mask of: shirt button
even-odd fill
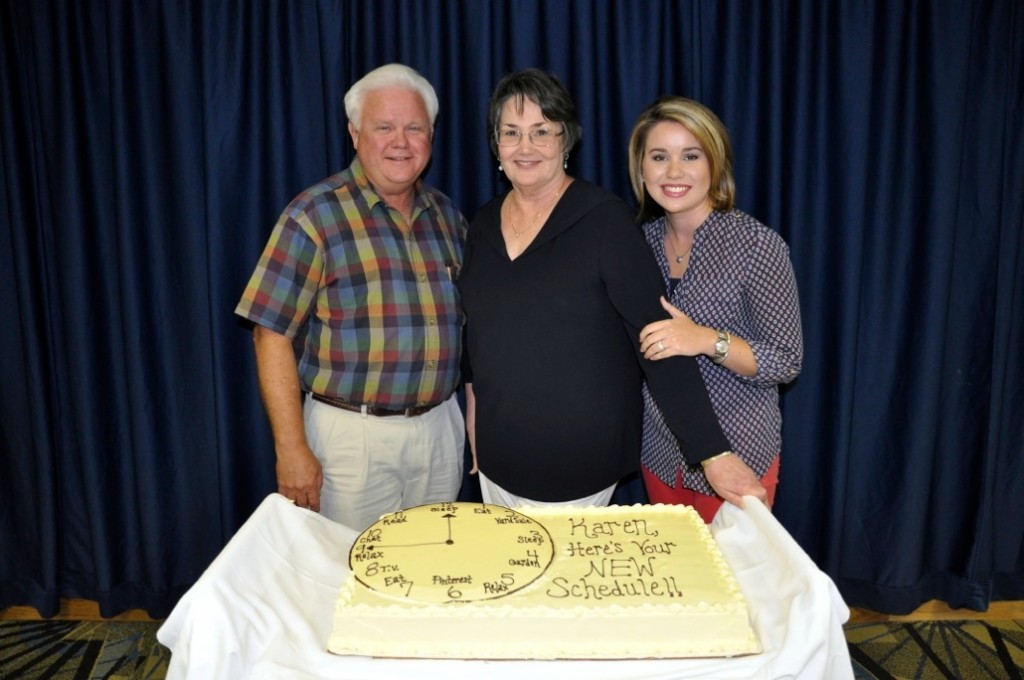
[[[420,282],[424,282],[428,279],[426,273],[422,273],[420,274],[419,274],[418,278]]]

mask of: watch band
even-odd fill
[[[712,358],[712,361],[717,364],[721,364],[727,357],[729,353],[731,342],[731,336],[727,331],[717,330],[718,338],[715,344],[715,354]]]

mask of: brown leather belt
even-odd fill
[[[389,409],[375,406],[355,404],[336,398],[312,393],[311,398],[317,401],[345,410],[358,413],[363,413],[365,408],[365,414],[381,417],[398,416],[413,417],[425,414],[438,405],[420,406],[412,407],[404,409]]]

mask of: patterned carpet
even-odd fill
[[[102,678],[110,680],[153,680],[165,678],[171,653],[155,639],[160,622],[74,621],[4,621],[0,622],[0,680],[89,680]]]
[[[856,680],[975,680],[1024,680],[1024,620],[998,621],[934,621],[910,623],[868,623],[847,625],[845,629]],[[101,678],[111,680],[162,680],[166,675],[171,652],[156,641],[157,622],[0,621],[0,680],[89,680]]]
[[[958,621],[932,621],[909,623],[879,623],[847,624],[845,631],[857,680],[946,680],[980,679],[1005,680],[1021,680],[1024,673],[1024,620],[992,620],[980,621],[962,620]]]

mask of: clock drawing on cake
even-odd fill
[[[429,603],[468,602],[498,598],[525,588],[541,576],[554,559],[554,548],[549,532],[542,524],[523,514],[502,506],[464,502],[448,502],[418,506],[385,515],[358,536],[349,553],[349,565],[356,579],[368,588],[397,598]]]

